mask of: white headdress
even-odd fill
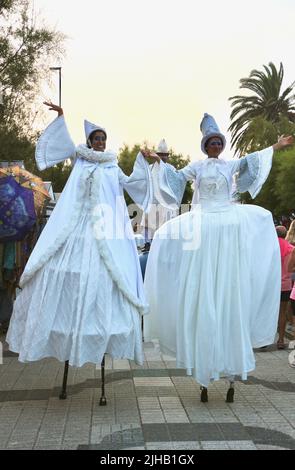
[[[158,147],[156,152],[159,153],[168,154],[169,152],[167,144],[165,140],[166,139],[162,139],[159,143]]]
[[[204,153],[207,154],[205,147],[206,142],[212,137],[218,137],[222,140],[223,146],[222,150],[224,150],[226,144],[226,140],[225,137],[220,131],[214,118],[210,115],[206,113],[205,113],[200,125],[201,133],[202,131],[203,137],[201,143],[201,148]]]
[[[100,126],[97,125],[90,122],[85,119],[84,122],[84,126],[86,139],[87,141],[92,132],[97,131],[103,131],[107,138],[107,135],[106,130]]]

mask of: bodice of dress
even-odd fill
[[[204,161],[200,169],[200,174],[198,180],[199,202],[204,211],[227,210],[231,204],[230,192],[231,194],[231,179],[230,175],[227,175],[227,164],[214,158],[211,158]]]

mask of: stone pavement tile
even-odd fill
[[[246,429],[252,441],[256,444],[264,444],[277,445],[295,450],[295,440],[287,434],[283,433],[283,432],[270,429],[266,428],[254,427],[247,426]]]
[[[251,440],[249,435],[245,429],[241,424],[237,423],[220,423],[219,421],[217,425],[220,430],[223,436],[224,440],[233,440],[233,437],[238,440],[242,441],[246,441]]]
[[[161,361],[156,361],[148,360],[148,365],[149,369],[165,369],[165,363]]]
[[[189,421],[192,423],[213,423],[215,422],[213,417],[209,412],[206,414],[201,414],[197,411],[192,409],[186,409],[186,412],[189,418]]]
[[[142,426],[142,430],[145,442],[171,441],[170,440],[170,436],[168,426],[167,424],[158,424],[153,423],[149,424],[143,424]]]
[[[146,362],[143,363],[143,365],[139,365],[134,362],[135,361],[130,360],[129,363],[130,361],[130,367],[133,371],[134,368],[135,370],[138,369],[148,369],[148,366]]]
[[[146,442],[146,449],[149,450],[172,450],[173,448],[172,443],[169,441],[165,441],[161,442]]]
[[[57,450],[61,450],[61,445],[35,445],[33,449],[35,450],[46,451]]]
[[[159,410],[161,409],[160,404],[158,397],[139,397],[137,398],[139,409],[143,411],[146,410]]]
[[[197,424],[185,423],[177,423],[176,425],[169,424],[169,431],[172,441],[185,440],[195,441],[195,440],[199,441],[208,439],[215,440],[223,440],[223,435],[216,423],[201,423]]]
[[[178,442],[173,441],[171,442],[172,446],[172,449],[175,450],[200,450],[201,448],[201,446],[199,442],[195,441],[176,441]]]
[[[1,378],[1,382],[0,387],[2,391],[7,391],[12,389],[17,381],[19,377],[19,371],[15,370],[15,368],[11,369],[13,370],[9,369],[4,373],[2,374]]]
[[[145,446],[139,446],[137,447],[129,447],[125,449],[127,450],[131,450],[129,451],[134,450],[145,450]]]
[[[131,369],[129,361],[126,359],[113,359],[113,369],[116,370],[116,369],[121,370],[129,370]]]
[[[160,395],[159,400],[159,401],[163,410],[176,410],[180,409],[183,410],[183,406],[179,398],[180,397],[161,397]]]
[[[237,440],[235,441],[227,441],[227,443],[229,447],[230,450],[257,450],[257,447],[252,441],[248,440]]]
[[[226,441],[216,441],[212,440],[210,441],[201,441],[201,448],[204,450],[228,450],[229,448],[229,447]]]
[[[169,360],[168,362],[168,360],[166,361],[165,359],[164,364],[165,362],[165,367],[168,369],[173,369],[177,368],[177,365],[175,360],[173,361]]]
[[[290,449],[286,449],[279,446],[276,446],[264,444],[260,444],[256,445],[257,450],[268,450],[266,451],[271,450],[288,450]]]
[[[142,387],[140,386],[147,387],[173,387],[173,383],[169,377],[136,377],[132,380],[134,380],[134,385],[137,387]]]
[[[162,387],[158,387],[138,386],[136,390],[136,396],[138,397],[155,396],[177,396],[177,392],[174,387],[167,387],[169,386]]]
[[[179,412],[175,410],[171,410],[171,412],[167,411],[164,411],[164,413],[165,421],[168,423],[189,423],[189,421],[188,417],[184,411]]]
[[[141,410],[140,413],[141,420],[143,424],[152,423],[165,423],[165,418],[162,412],[157,410],[155,411],[149,411]]]

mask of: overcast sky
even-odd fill
[[[239,79],[248,76],[252,69],[260,69],[271,61],[278,65],[282,60],[285,70],[284,88],[295,80],[294,46],[295,42],[295,0],[212,0],[208,1],[188,0],[85,0],[78,2],[67,0],[34,0],[35,8],[45,20],[46,24],[57,28],[68,36],[66,43],[66,57],[59,64],[53,63],[48,66],[62,65],[62,102],[70,132],[76,144],[84,142],[83,123],[84,117],[108,129],[108,147],[117,150],[125,143],[132,145],[146,140],[151,144],[157,145],[162,138],[177,152],[190,156],[192,160],[201,158],[199,125],[204,112],[212,113],[225,135],[230,122],[230,105],[227,98],[239,93]],[[41,103],[44,97],[58,102],[57,88],[39,99]],[[232,154],[229,144],[223,155],[229,158]],[[48,111],[48,122],[54,117]]]

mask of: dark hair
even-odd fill
[[[287,228],[285,226],[279,225],[280,226],[276,226],[276,230],[278,237],[282,238],[286,239],[285,238],[287,234]]]

